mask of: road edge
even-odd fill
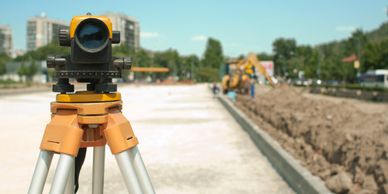
[[[248,134],[257,147],[267,158],[275,169],[279,174],[289,185],[296,193],[305,194],[330,194],[333,193],[329,191],[322,180],[318,177],[314,176],[305,168],[292,156],[283,149],[280,144],[265,132],[261,129],[233,104],[230,100],[223,96],[218,96],[218,99],[220,102],[228,111],[237,122]]]

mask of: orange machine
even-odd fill
[[[48,124],[40,146],[40,150],[46,150],[58,153],[64,153],[76,157],[80,147],[89,147],[104,146],[107,142],[113,154],[116,154],[133,147],[138,144],[137,138],[135,137],[130,124],[121,113],[122,102],[121,101],[120,93],[100,94],[85,92],[79,92],[75,94],[58,94],[56,102],[51,103],[52,118],[50,123]]]
[[[235,90],[242,94],[248,94],[250,89],[250,84],[252,80],[257,78],[256,74],[256,70],[262,75],[263,75],[271,86],[274,86],[274,82],[258,59],[254,53],[250,53],[247,58],[239,61],[231,61],[228,65],[228,72],[223,76],[222,83],[222,87],[223,93],[226,93],[230,90]]]
[[[104,193],[105,149],[106,143],[116,159],[129,193],[138,194],[146,193],[155,194],[154,189],[137,146],[138,141],[129,122],[122,113],[122,106],[121,95],[117,91],[117,86],[112,82],[112,78],[120,78],[123,70],[129,70],[131,66],[131,60],[126,57],[112,57],[112,44],[120,44],[120,31],[112,31],[112,23],[107,16],[94,16],[89,13],[85,15],[73,17],[69,29],[59,29],[59,42],[61,46],[70,47],[71,53],[65,57],[47,57],[47,68],[55,68],[58,83],[53,86],[53,91],[58,93],[55,102],[51,102],[51,121],[46,127],[40,146],[40,153],[35,168],[28,192],[30,194],[43,193],[45,184],[54,153],[60,155],[49,193],[53,194],[76,193],[79,186],[79,175],[86,156],[87,148],[93,148],[93,156],[92,193]],[[79,82],[87,83],[86,91],[74,91],[74,86],[69,83],[69,78],[74,78]]]
[[[133,72],[138,72],[155,73],[165,73],[170,71],[169,68],[161,67],[132,67],[131,70]]]

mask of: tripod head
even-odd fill
[[[131,69],[131,60],[127,58],[112,57],[112,44],[116,44],[120,43],[120,31],[112,31],[112,22],[108,17],[102,16],[92,16],[89,12],[85,15],[72,17],[69,29],[60,29],[59,34],[59,40],[60,46],[70,47],[71,51],[69,56],[49,56],[47,59],[47,67],[55,69],[58,81],[52,88],[53,92],[65,93],[70,92],[74,92],[74,86],[69,83],[69,79],[73,78],[79,82],[87,83],[87,90],[99,93],[107,93],[117,91],[117,86],[112,83],[112,78],[120,78],[122,70]]]

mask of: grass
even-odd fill
[[[7,79],[8,80],[0,80],[0,89],[4,89],[19,88],[27,87],[31,85],[30,83],[19,82]]]

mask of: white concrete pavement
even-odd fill
[[[173,194],[216,193],[230,194],[239,193],[293,193],[286,183],[281,179],[265,158],[256,148],[249,138],[217,100],[209,92],[206,85],[180,86],[132,86],[120,88],[124,103],[123,112],[131,122],[136,135],[139,139],[140,143],[139,147],[157,193]],[[12,96],[0,97],[0,193],[15,194],[26,193],[38,154],[38,148],[44,129],[50,118],[49,107],[49,102],[53,100],[55,95],[49,92]],[[106,154],[105,183],[105,193],[127,193],[117,165],[108,148]],[[91,193],[92,149],[89,149],[86,160],[81,173],[79,193]],[[58,156],[53,161],[45,190],[45,194],[49,190]]]

